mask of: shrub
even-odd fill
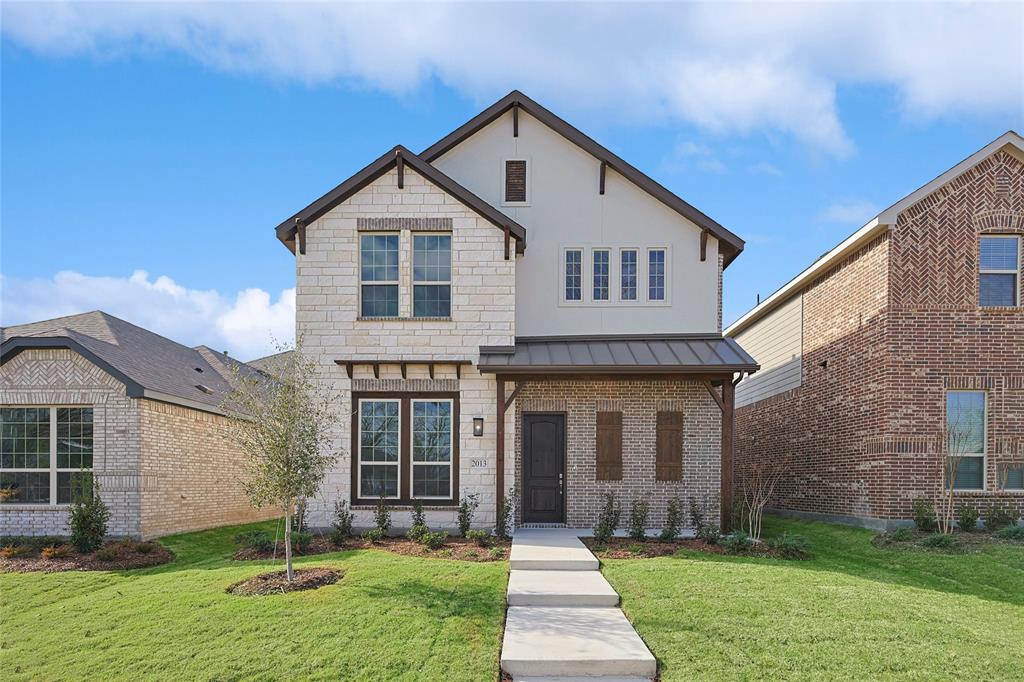
[[[448,537],[447,531],[435,532],[429,532],[429,531],[422,536],[421,542],[432,550],[437,550],[444,546]]]
[[[234,542],[247,548],[260,552],[269,552],[274,550],[274,542],[270,535],[265,531],[259,530],[250,530],[239,533],[234,536]]]
[[[475,550],[468,550],[465,554],[466,558],[471,559],[475,559],[479,558],[480,554]]]
[[[489,531],[481,529],[477,530],[470,529],[465,535],[466,538],[472,541],[477,545],[481,547],[486,547],[490,544],[491,538]]]
[[[621,510],[615,500],[614,494],[606,491],[603,495],[603,502],[596,526],[594,528],[594,538],[600,544],[606,544],[613,535],[619,524],[621,514]]]
[[[119,558],[119,553],[112,547],[105,547],[95,552],[93,556],[97,561],[107,563],[115,561]]]
[[[502,559],[504,556],[504,548],[499,546],[494,546],[489,551],[489,555],[491,559],[498,560]]]
[[[333,531],[331,535],[331,541],[336,545],[341,545],[345,539],[352,534],[353,520],[353,515],[349,508],[348,502],[344,500],[339,500],[335,502],[334,515],[332,522]]]
[[[110,511],[99,496],[99,485],[83,475],[78,477],[72,475],[72,483],[74,490],[74,499],[69,514],[69,524],[71,531],[70,543],[81,553],[89,553],[100,547],[106,534]]]
[[[699,536],[700,531],[705,525],[705,518],[703,510],[695,497],[691,496],[688,501],[691,526]]]
[[[924,547],[936,549],[952,549],[957,545],[957,541],[952,535],[939,533],[935,533],[921,540],[920,544]]]
[[[28,544],[32,538],[25,536],[0,536],[0,547],[19,546]]]
[[[753,544],[748,535],[744,531],[736,530],[722,539],[722,544],[728,553],[733,554],[742,554],[747,552]]]
[[[52,559],[65,558],[71,556],[75,550],[71,545],[63,544],[44,548],[41,552],[42,557],[46,559]]]
[[[667,542],[675,539],[679,534],[683,519],[683,513],[681,505],[677,498],[671,498],[668,503],[666,513],[666,522],[659,536],[659,540]]]
[[[649,503],[644,500],[639,499],[635,499],[631,502],[629,525],[629,538],[639,541],[643,541],[647,538],[645,530],[649,514]]]
[[[0,557],[5,558],[19,558],[29,556],[35,553],[32,547],[26,544],[19,544],[17,545],[9,545],[0,549]]]
[[[385,532],[380,528],[375,528],[365,531],[362,535],[363,538],[375,544],[381,541],[385,536]]]
[[[1024,526],[1011,525],[1001,529],[993,533],[993,537],[1003,540],[1009,540],[1024,541]]]
[[[424,508],[422,501],[416,500],[412,503],[411,516],[411,527],[422,526],[427,527]]]
[[[912,506],[914,517],[914,523],[919,530],[926,532],[934,531],[937,527],[934,504],[931,499],[924,497],[918,497],[913,501]]]
[[[1018,517],[1009,507],[998,504],[994,504],[986,513],[984,519],[985,527],[990,531],[995,531],[1015,523]]]
[[[906,542],[914,539],[914,535],[911,529],[907,528],[898,528],[888,532],[884,536],[885,540],[891,542]]]
[[[412,541],[421,542],[423,537],[430,532],[429,527],[423,523],[416,523],[406,532],[406,537]]]
[[[805,559],[811,556],[809,541],[804,536],[788,533],[765,540],[765,544],[783,558],[790,559]]]
[[[635,543],[628,546],[627,549],[630,553],[639,555],[644,553],[645,548],[643,544]]]
[[[387,534],[391,526],[391,512],[388,506],[384,495],[381,495],[376,505],[374,513],[375,527],[381,531],[382,537]]]
[[[22,544],[26,544],[35,550],[40,551],[48,547],[52,547],[66,544],[66,540],[62,537],[49,535],[50,536],[36,536],[24,538]]]
[[[721,533],[719,527],[714,525],[705,525],[698,530],[697,537],[708,545],[718,545],[721,541]]]
[[[309,549],[314,535],[311,532],[302,530],[297,531],[293,530],[291,534],[291,538],[293,547],[297,553],[305,553]]]
[[[466,537],[471,527],[472,521],[479,504],[478,494],[472,494],[467,496],[462,497],[458,509],[458,523],[460,535]]]
[[[963,504],[958,511],[958,524],[961,531],[968,532],[972,532],[977,529],[977,524],[980,514],[977,508],[969,504]]]
[[[515,500],[515,495],[514,488],[510,488],[507,495],[503,498],[497,508],[496,513],[495,536],[506,540],[511,538]]]
[[[140,542],[135,547],[135,551],[140,554],[149,554],[156,550],[156,544],[151,542]]]

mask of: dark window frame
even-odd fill
[[[357,235],[357,247],[358,257],[357,261],[358,273],[358,312],[360,318],[377,318],[392,319],[400,317],[401,311],[401,257],[402,241],[400,232],[393,232],[359,231]],[[395,237],[395,252],[397,257],[395,279],[391,280],[363,279],[363,241],[365,237]],[[367,289],[371,287],[377,289],[394,289],[396,298],[395,310],[394,314],[381,315],[367,314],[364,308],[364,295]]]
[[[452,313],[452,302],[453,236],[452,232],[415,232],[411,235],[412,249],[412,278],[412,317],[429,319],[450,318]],[[416,240],[430,237],[448,238],[448,280],[417,279],[416,274]],[[446,313],[438,315],[418,315],[416,309],[417,295],[417,289],[447,290],[448,309]]]

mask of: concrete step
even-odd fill
[[[651,678],[644,677],[598,676],[553,676],[535,677],[531,676],[525,677],[520,676],[514,678],[514,682],[650,682]]]
[[[595,607],[616,606],[619,601],[618,595],[599,571],[512,570],[508,581],[507,599],[509,606],[590,606]]]
[[[501,668],[515,678],[576,677],[617,677],[653,678],[656,674],[656,660],[618,607],[555,607],[511,606],[508,610],[501,659]]]
[[[573,571],[598,570],[599,562],[594,556],[571,530],[533,529],[520,529],[514,535],[510,558],[510,570],[568,570]]]

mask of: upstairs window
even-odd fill
[[[987,236],[980,239],[979,302],[981,306],[1005,306],[1010,307],[1018,305],[1019,293],[1019,238],[1015,236]]]
[[[608,300],[609,296],[609,284],[610,252],[607,250],[593,250],[593,300],[598,301]]]
[[[565,285],[564,292],[566,301],[582,301],[582,250],[576,249],[569,249],[565,251]]]
[[[360,315],[364,317],[397,317],[399,312],[399,236],[395,234],[362,234],[360,238]]]
[[[986,439],[986,397],[984,391],[952,391],[947,393],[946,402],[946,431],[948,455],[959,460],[956,469],[953,488],[965,490],[984,490]],[[954,460],[950,460],[950,474]]]
[[[413,317],[451,317],[451,235],[413,235]]]
[[[620,296],[621,300],[626,301],[633,301],[637,299],[637,250],[624,250],[620,252],[620,277],[621,281]]]
[[[522,159],[516,160],[506,160],[504,172],[504,203],[527,203],[527,161]]]
[[[655,301],[661,301],[665,300],[665,277],[666,255],[665,249],[652,249],[648,251],[648,300]]]

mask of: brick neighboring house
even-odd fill
[[[772,504],[789,513],[878,527],[906,524],[914,498],[939,490],[942,483],[934,457],[944,452],[946,426],[966,425],[968,454],[956,476],[957,498],[984,511],[996,502],[1024,513],[1024,309],[1021,305],[1021,262],[1024,237],[1024,139],[1011,131],[883,212],[725,330],[756,357],[763,370],[737,386],[736,446],[739,471],[754,458],[790,453],[796,461]]]
[[[397,146],[277,227],[277,236],[296,256],[297,332],[328,383],[342,395],[332,449],[342,457],[310,508],[313,525],[326,526],[337,500],[351,502],[359,526],[371,525],[371,507],[383,494],[396,509],[395,526],[408,525],[410,504],[423,501],[431,526],[454,527],[460,497],[479,496],[478,526],[493,527],[497,505],[511,488],[519,500],[517,522],[591,526],[604,491],[614,491],[625,508],[635,498],[651,502],[651,526],[663,524],[668,498],[707,497],[712,516],[730,493],[733,374],[756,371],[757,365],[735,342],[721,336],[721,273],[744,248],[741,239],[522,93],[514,91],[420,154]]]
[[[0,329],[0,534],[27,535],[67,534],[67,511],[71,496],[71,476],[83,472],[100,483],[100,494],[112,512],[108,533],[149,538],[173,533],[272,518],[277,510],[252,510],[238,480],[244,456],[226,437],[226,419],[219,408],[233,371],[257,371],[207,347],[189,348],[97,310],[89,313]]]

